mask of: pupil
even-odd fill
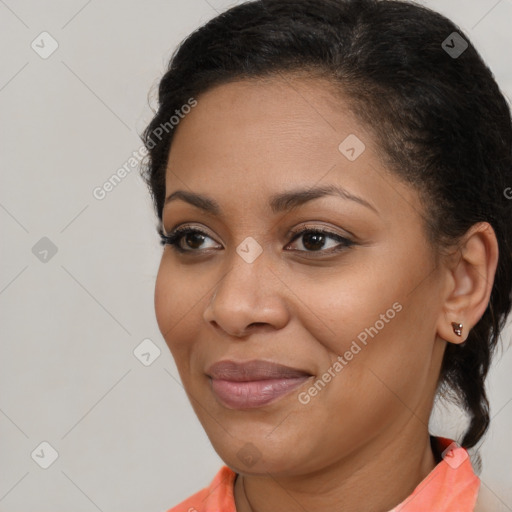
[[[311,250],[320,249],[321,249],[324,243],[324,241],[325,235],[321,234],[320,234],[310,233],[312,234],[307,234],[302,237],[304,238],[303,243],[304,247]],[[313,244],[308,243],[308,239],[313,240]],[[316,246],[315,243],[315,239],[316,241]],[[313,247],[310,246],[313,245]]]
[[[189,233],[186,237],[186,241],[189,246],[195,249],[195,248],[199,248],[204,241],[204,236],[199,233]],[[195,245],[194,246],[194,242],[190,243],[189,242],[192,237],[192,240],[195,236],[197,244]]]

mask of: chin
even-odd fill
[[[231,452],[228,457],[221,457],[226,464],[238,473],[253,475],[266,476],[269,474],[276,477],[285,476],[301,473],[303,468],[303,463],[295,458],[290,458],[289,454],[283,453],[273,454],[270,458],[268,454],[262,453],[260,459],[256,458],[252,461],[242,462],[236,453]],[[245,450],[242,447],[242,452]]]
[[[275,476],[281,475],[283,476],[301,473],[307,460],[312,458],[306,453],[302,453],[302,446],[293,440],[293,436],[287,437],[287,432],[283,430],[283,437],[275,436],[271,442],[267,434],[253,432],[246,428],[239,429],[227,428],[231,436],[224,431],[223,436],[219,438],[207,433],[215,451],[224,462],[228,466],[238,473],[264,476],[269,473]]]

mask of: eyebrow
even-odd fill
[[[271,211],[275,214],[285,211],[289,211],[315,199],[326,196],[338,196],[344,199],[353,201],[370,209],[379,215],[378,211],[374,206],[364,199],[351,193],[344,188],[334,185],[325,185],[312,188],[296,189],[276,194],[271,197],[269,203]],[[170,194],[165,201],[164,206],[174,200],[180,199],[208,213],[218,216],[222,213],[220,206],[215,200],[204,195],[182,190],[177,190]]]

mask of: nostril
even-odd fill
[[[254,322],[256,323],[252,323],[247,327],[250,328],[254,326],[266,325],[265,324],[264,322]]]

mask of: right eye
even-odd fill
[[[179,227],[171,231],[170,235],[165,235],[162,229],[159,230],[160,240],[161,245],[170,245],[172,249],[181,253],[192,252],[199,252],[201,244],[204,244],[205,239],[208,238],[212,240],[205,232],[197,228],[183,227]],[[184,240],[189,247],[188,249],[183,247],[182,240]]]

